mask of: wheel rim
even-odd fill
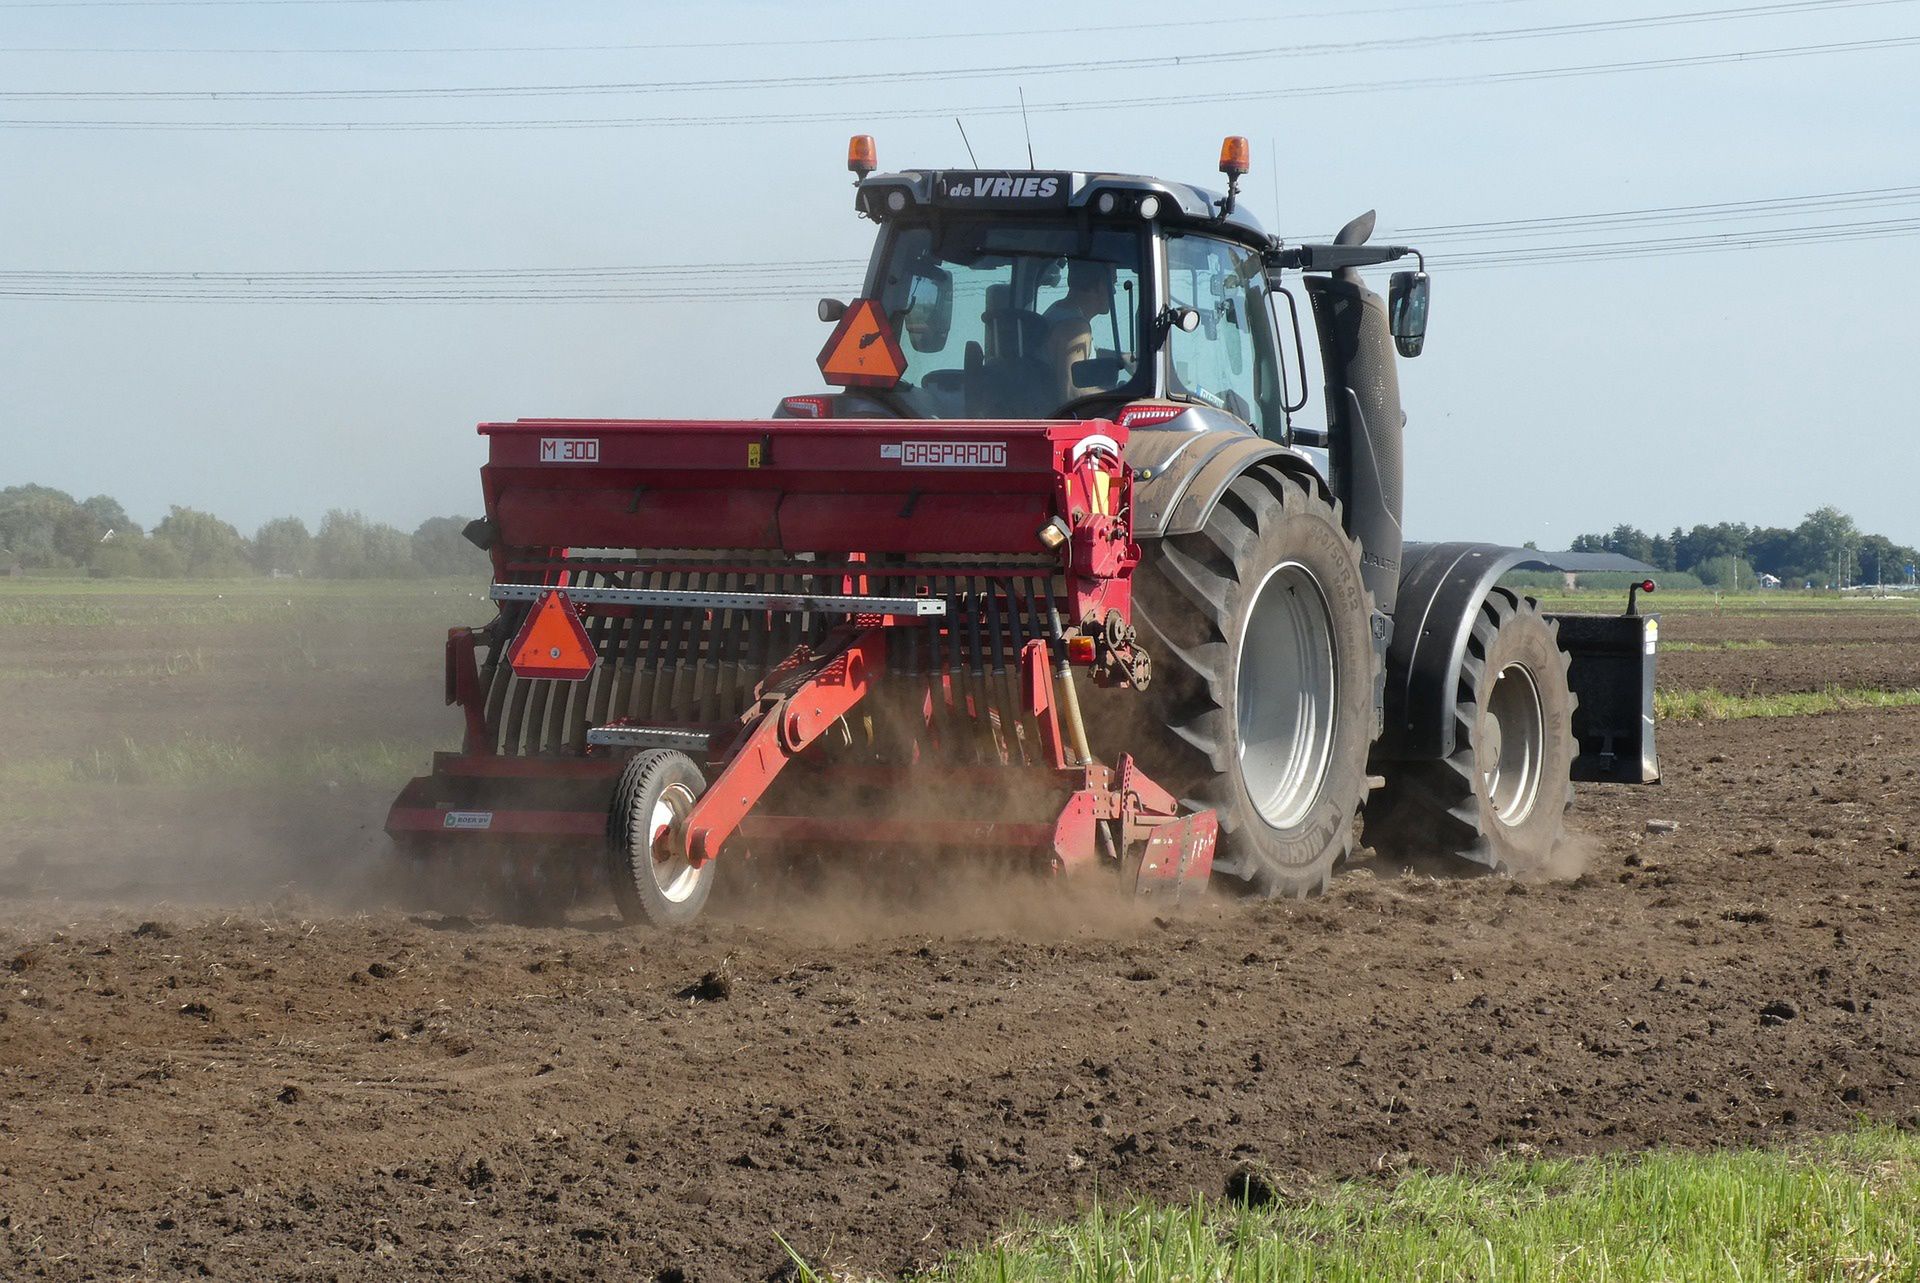
[[[1544,742],[1544,715],[1537,683],[1530,669],[1520,664],[1510,664],[1498,673],[1485,709],[1479,758],[1484,791],[1498,822],[1510,827],[1522,824],[1534,809],[1540,788]]]
[[[675,783],[664,788],[651,809],[647,827],[650,858],[646,861],[655,886],[664,899],[677,905],[693,897],[710,866],[694,867],[690,860],[685,830],[685,820],[693,805],[693,796],[686,786]]]
[[[1274,829],[1288,829],[1300,824],[1318,800],[1332,755],[1337,687],[1331,611],[1325,594],[1310,570],[1295,561],[1272,568],[1257,590],[1243,625],[1235,683],[1241,779],[1258,814]]]

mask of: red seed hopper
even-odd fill
[[[1104,761],[1092,754],[1080,696],[1088,687],[1143,688],[1151,676],[1130,624],[1130,575],[1140,554],[1128,529],[1133,478],[1120,457],[1126,430],[1108,421],[781,420],[705,422],[545,420],[483,425],[491,456],[482,473],[486,515],[468,531],[492,556],[495,619],[448,635],[445,697],[464,714],[465,741],[403,790],[387,828],[408,849],[605,869],[624,915],[662,924],[691,920],[706,902],[716,863],[798,849],[1023,853],[1052,872],[1108,867],[1144,888],[1204,885],[1217,831],[1211,812],[1187,814],[1122,753]]]

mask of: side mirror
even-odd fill
[[[1423,349],[1430,299],[1430,279],[1425,272],[1393,272],[1390,282],[1388,313],[1390,330],[1400,356],[1410,358],[1417,357]]]
[[[1128,362],[1120,356],[1100,356],[1072,362],[1071,375],[1073,385],[1080,389],[1099,389],[1106,390],[1118,387],[1129,372]]]
[[[820,321],[830,323],[839,321],[845,314],[848,306],[842,301],[830,298],[821,298],[817,304],[817,316]]]
[[[902,326],[910,346],[918,352],[940,352],[946,348],[952,322],[954,292],[951,272],[928,263],[917,267],[909,286],[907,307]]]

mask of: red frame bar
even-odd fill
[[[817,667],[771,707],[764,706],[758,720],[734,746],[722,770],[696,802],[687,819],[689,858],[696,868],[719,854],[727,839],[788,763],[865,697],[885,671],[887,647],[884,626],[865,629]]]

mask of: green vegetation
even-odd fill
[[[0,627],[138,625],[142,627],[278,623],[297,628],[308,622],[333,621],[365,614],[394,624],[415,620],[447,625],[484,622],[491,614],[484,573],[455,579],[357,580],[350,581],[245,579],[231,580],[106,580],[44,577],[0,578]]]
[[[1643,574],[1618,571],[1581,573],[1575,576],[1576,591],[1602,593],[1624,602],[1630,584],[1641,582]],[[1516,570],[1503,575],[1500,580],[1501,585],[1538,596],[1542,592],[1564,592],[1566,577],[1562,571]],[[1697,578],[1685,572],[1663,571],[1657,576],[1659,594],[1703,592],[1706,586]]]
[[[1776,643],[1765,639],[1749,639],[1700,642],[1681,641],[1660,643],[1660,651],[1681,653],[1701,651],[1758,651],[1776,649]]]
[[[264,747],[235,740],[188,736],[165,742],[139,742],[128,736],[75,757],[49,756],[14,756],[0,762],[0,794],[13,801],[18,795],[116,786],[152,786],[178,789],[293,786],[356,785],[395,786],[425,768],[434,746],[381,740],[349,745],[314,745],[286,748]]]
[[[1139,1206],[1117,1213],[1099,1209],[1073,1226],[1021,1228],[990,1247],[957,1256],[927,1276],[927,1283],[1134,1283],[1337,1281],[1395,1283],[1465,1279],[1579,1283],[1916,1280],[1920,1267],[1920,1136],[1875,1128],[1796,1150],[1697,1154],[1660,1152],[1633,1157],[1543,1161],[1501,1160],[1482,1173],[1407,1175],[1391,1185],[1353,1181],[1306,1198],[1277,1193],[1266,1206],[1202,1201],[1177,1210]],[[801,1265],[803,1283],[823,1277]]]
[[[385,784],[402,782],[422,767],[431,749],[382,741],[350,746],[321,746],[278,752],[235,741],[188,737],[164,743],[140,743],[124,736],[118,743],[90,752],[69,762],[70,779],[84,783],[158,785],[186,787],[208,784],[220,785],[319,782]]]
[[[315,534],[298,517],[277,518],[262,525],[251,539],[213,515],[177,505],[148,533],[109,495],[82,500],[45,486],[25,485],[0,489],[0,573],[15,565],[31,570],[78,570],[109,577],[222,579],[272,574],[352,579],[486,574],[487,558],[463,538],[464,517],[432,517],[411,534],[344,509],[328,511]]]
[[[1685,531],[1677,527],[1668,535],[1649,534],[1624,523],[1606,534],[1583,534],[1570,544],[1573,551],[1614,552],[1637,559],[1664,571],[1690,572],[1708,587],[1739,588],[1755,585],[1757,573],[1772,574],[1787,588],[1907,582],[1906,566],[1920,561],[1920,552],[1880,535],[1861,532],[1851,517],[1828,505],[1808,514],[1795,529],[1752,527],[1739,523],[1702,524]]]
[[[1737,615],[1808,612],[1834,614],[1858,611],[1896,614],[1920,612],[1920,595],[1895,594],[1879,597],[1780,591],[1728,593],[1706,591],[1664,592],[1641,600],[1644,611],[1657,614],[1707,613]],[[1527,593],[1549,611],[1615,614],[1624,609],[1625,592],[1548,588]]]
[[[78,756],[10,756],[0,761],[0,823],[18,825],[54,820],[80,806],[137,806],[136,798],[156,796],[192,798],[237,792],[269,792],[286,797],[337,786],[392,790],[427,768],[434,746],[382,740],[356,744],[271,748],[226,740],[189,737],[165,743],[141,743],[127,738]]]
[[[1702,720],[1730,720],[1765,717],[1786,717],[1864,709],[1920,706],[1920,689],[1896,690],[1853,688],[1765,695],[1734,695],[1711,689],[1655,692],[1656,716],[1665,719]]]

